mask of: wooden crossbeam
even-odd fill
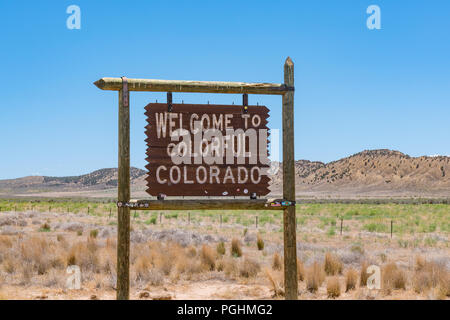
[[[286,208],[286,206],[273,206],[270,199],[195,199],[185,199],[179,200],[172,199],[168,200],[138,200],[134,201],[138,206],[131,209],[136,210],[241,210],[282,210]],[[148,205],[145,207],[139,207],[139,205]]]
[[[173,80],[141,79],[128,79],[128,91],[170,92],[212,93],[246,94],[260,94],[281,95],[294,90],[294,87],[289,87],[284,84],[262,83],[229,82],[211,81],[195,81]],[[114,78],[104,77],[93,83],[102,90],[113,90],[118,91],[122,89],[122,78]]]

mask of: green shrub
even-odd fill
[[[47,232],[51,231],[51,228],[49,224],[48,223],[44,223],[43,226],[42,224],[39,230],[41,232]]]
[[[366,230],[370,232],[387,232],[388,230],[388,228],[386,224],[378,223],[368,223],[370,224],[366,224],[363,226],[364,230]]]
[[[98,234],[98,230],[96,229],[94,229],[90,231],[90,237],[93,238],[97,238]]]
[[[260,251],[264,249],[264,241],[259,233],[257,236],[257,247],[259,251],[260,249]]]
[[[144,222],[144,223],[148,225],[152,224],[155,225],[157,220],[157,218],[158,217],[154,216],[152,217]]]

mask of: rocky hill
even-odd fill
[[[405,196],[450,196],[450,157],[444,156],[433,156],[411,157],[398,151],[383,149],[379,150],[366,150],[348,157],[329,163],[313,162],[302,160],[296,162],[296,190],[297,194],[314,195],[336,195],[349,196],[354,195]],[[272,188],[273,193],[281,193],[282,183],[282,177],[280,173],[273,179]]]

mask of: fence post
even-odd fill
[[[343,229],[343,218],[341,218],[340,233],[340,235],[342,235]]]
[[[393,221],[391,218],[391,239],[393,235]]]
[[[190,212],[188,212],[188,224],[190,224]]]

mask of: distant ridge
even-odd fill
[[[0,180],[0,193],[28,193],[57,191],[92,190],[110,189],[111,188],[117,187],[118,179],[117,175],[118,171],[116,168],[106,168],[94,171],[90,173],[78,176],[57,177],[45,176],[30,176],[16,179]],[[130,167],[130,177],[132,184],[138,183],[139,178],[143,178],[146,172],[140,168]]]
[[[365,150],[342,159],[327,163],[317,161],[299,160],[295,162],[296,184],[296,191],[298,195],[317,197],[337,197],[372,196],[378,197],[407,196],[442,197],[450,197],[450,156],[431,156],[411,157],[399,151],[384,149],[376,150]],[[0,196],[11,195],[43,194],[51,192],[63,195],[66,192],[83,192],[109,190],[109,195],[114,196],[117,185],[117,168],[108,168],[97,170],[88,174],[78,176],[62,177],[35,176],[6,180],[0,180]],[[138,196],[145,196],[145,180],[146,171],[132,167],[130,174],[132,190],[141,192]],[[282,170],[281,165],[279,172],[272,178],[271,187],[272,195],[280,195],[282,188]]]

